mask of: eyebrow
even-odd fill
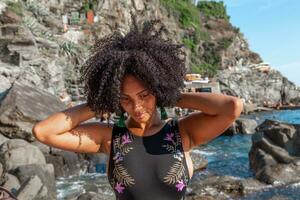
[[[145,89],[137,93],[137,95],[144,92],[144,91],[148,91],[148,89]],[[130,95],[125,94],[121,94],[121,95],[128,96]]]

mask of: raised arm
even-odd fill
[[[179,127],[184,141],[189,148],[190,149],[195,146],[206,143],[208,142],[222,133],[238,118],[243,109],[243,105],[242,101],[238,98],[231,96],[221,94],[207,93],[182,93],[181,99],[178,101],[176,106],[183,108],[187,108],[197,110],[201,112],[195,112],[179,120]]]
[[[111,131],[111,127],[104,124],[98,122],[81,124],[80,123],[89,119],[95,116],[95,113],[85,104],[81,104],[59,112],[55,113],[47,118],[39,122],[33,127],[32,131],[37,140],[47,145],[66,150],[77,152],[88,153],[92,153],[102,151],[101,146],[102,143],[110,138]]]

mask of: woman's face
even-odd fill
[[[156,100],[155,96],[151,94],[151,93],[143,84],[143,83],[132,75],[126,74],[124,78],[123,82],[121,86],[121,92],[120,103],[122,107],[128,115],[130,115],[134,120],[135,121],[139,123],[143,123],[148,122],[154,112],[156,108]]]

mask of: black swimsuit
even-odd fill
[[[108,178],[118,200],[181,200],[185,198],[186,188],[190,180],[185,155],[183,151],[181,138],[178,127],[178,122],[175,120],[169,120],[160,131],[153,135],[141,137],[133,134],[125,127],[113,126],[111,148],[108,173]]]

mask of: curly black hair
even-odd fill
[[[92,48],[90,57],[85,61],[80,70],[81,74],[80,81],[84,83],[84,94],[87,99],[87,105],[98,115],[105,113],[119,113],[124,112],[119,103],[120,95],[120,87],[125,74],[131,74],[143,82],[146,88],[149,89],[156,98],[157,106],[168,107],[173,107],[180,98],[180,91],[184,88],[185,64],[185,51],[182,49],[183,45],[173,44],[170,39],[164,40],[160,35],[165,28],[163,25],[156,31],[154,26],[162,21],[156,19],[144,22],[141,26],[142,30],[138,27],[136,16],[132,16],[132,24],[128,33],[124,36],[117,31],[97,41]]]

